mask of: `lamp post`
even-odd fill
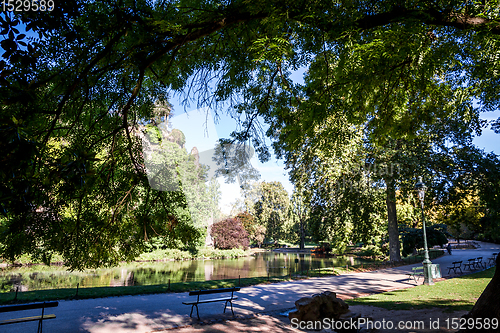
[[[419,177],[419,181],[415,184],[415,188],[418,192],[418,194],[421,204],[422,217],[423,225],[424,247],[425,254],[423,263],[424,271],[424,284],[429,285],[433,285],[434,283],[432,277],[431,271],[432,263],[429,258],[426,234],[425,216],[424,213],[424,201],[425,191],[427,187],[425,185],[422,181],[422,177]]]

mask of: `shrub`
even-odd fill
[[[412,253],[414,249],[423,248],[424,246],[424,242],[423,233],[422,229],[410,228],[400,228],[401,239],[403,244],[402,252],[405,257]],[[442,225],[434,225],[426,228],[428,248],[431,248],[436,245],[442,246],[448,242],[448,240],[445,234],[442,230]]]
[[[363,247],[362,247],[360,251],[356,254],[359,256],[368,256],[374,258],[383,256],[383,253],[379,246],[373,245],[367,245]]]
[[[248,253],[241,249],[224,250],[220,250],[211,248],[204,248],[199,250],[197,258],[209,258],[213,259],[226,258],[236,258],[246,256],[248,255]]]
[[[211,228],[211,234],[214,240],[215,247],[219,249],[248,248],[249,243],[248,234],[244,228],[239,220],[234,218],[227,218],[225,219],[213,224]]]

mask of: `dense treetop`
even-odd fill
[[[328,137],[328,144],[340,149],[345,141],[353,140],[352,126],[362,127],[374,146],[384,146],[392,139],[413,139],[436,128],[451,126],[457,142],[481,130],[480,112],[495,110],[500,102],[496,87],[500,82],[500,5],[499,1],[232,1],[117,1],[65,1],[57,4],[52,12],[3,13],[0,17],[1,46],[4,50],[0,64],[0,138],[2,238],[2,252],[11,258],[24,252],[62,251],[74,267],[95,266],[116,262],[150,232],[172,232],[184,245],[191,241],[193,232],[185,212],[185,199],[172,193],[154,193],[149,190],[138,135],[139,125],[152,124],[169,113],[169,108],[154,108],[165,103],[173,92],[183,94],[187,103],[212,106],[216,112],[227,112],[241,121],[230,140],[251,140],[262,161],[269,158],[268,147],[263,143],[266,135],[272,137],[279,155],[291,160],[295,151],[316,137]],[[291,71],[299,68],[307,68],[304,85],[290,80]],[[22,24],[39,38],[26,37],[19,29]],[[259,118],[270,124],[268,132],[263,133]],[[439,127],[438,121],[446,118],[456,120]],[[313,140],[315,145],[326,144],[321,140]]]

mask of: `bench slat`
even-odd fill
[[[186,302],[182,302],[182,304],[189,305],[205,303],[217,302],[222,301],[236,300],[239,297],[235,296],[231,298],[231,297],[224,298],[210,299],[195,301]]]
[[[189,292],[189,296],[193,296],[210,294],[219,293],[228,293],[238,291],[241,289],[239,287],[235,287],[233,288],[223,288],[215,289],[201,290],[193,291]]]
[[[37,321],[41,319],[45,320],[46,319],[55,319],[56,317],[55,315],[51,314],[49,315],[45,315],[44,314],[43,319],[41,315],[39,316],[28,317],[12,319],[8,319],[6,320],[0,321],[0,325],[4,325],[18,323],[24,322]]]
[[[54,302],[46,302],[32,303],[24,304],[12,305],[0,306],[0,313],[7,312],[18,311],[34,309],[39,309],[52,307],[56,307],[58,306],[58,302],[56,301],[52,301]]]

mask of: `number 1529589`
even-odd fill
[[[41,11],[52,11],[55,6],[55,2],[52,0],[0,0],[3,13],[4,11],[12,12],[25,12],[34,11],[32,12]]]
[[[497,330],[499,327],[499,322],[498,318],[448,318],[444,321],[446,322],[447,329],[454,329],[452,330],[461,329],[459,330],[466,329],[474,329],[493,330]]]

